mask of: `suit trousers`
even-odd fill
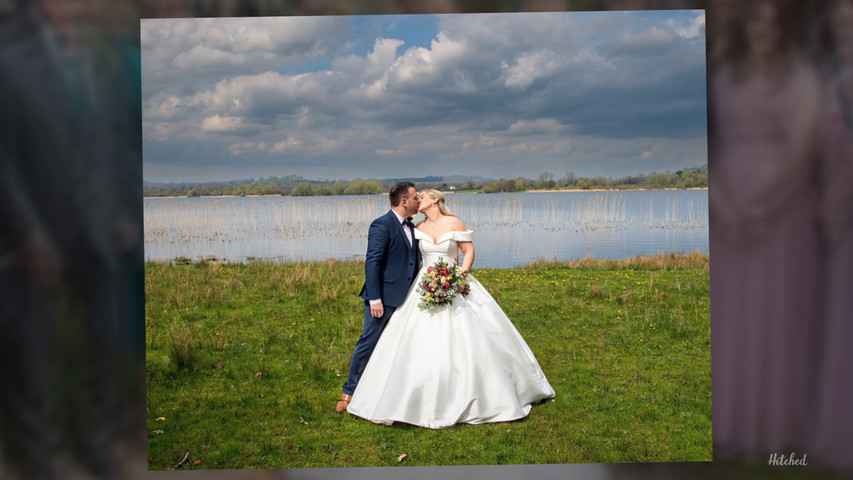
[[[348,377],[346,382],[343,386],[343,393],[352,395],[376,345],[389,320],[396,308],[393,306],[384,306],[383,316],[379,318],[372,317],[369,302],[365,300],[364,326],[362,333],[358,339],[352,358]]]

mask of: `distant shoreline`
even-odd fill
[[[538,189],[514,192],[495,192],[498,193],[562,193],[566,192],[570,193],[589,192],[615,192],[638,191],[675,191],[698,190],[708,190],[708,187],[692,187],[690,188],[676,188],[654,189],[645,188],[623,189],[550,189],[552,190]],[[240,195],[219,195],[207,196],[189,197],[185,196],[144,196],[143,200],[154,199],[178,199],[201,198],[240,198]],[[289,195],[273,194],[263,195],[244,195],[243,197],[249,198],[264,197],[293,197]],[[453,190],[443,190],[442,193],[447,194],[454,194],[460,192]],[[303,198],[316,197],[320,197],[319,194],[314,196],[307,196]],[[463,193],[477,193],[464,190]],[[387,193],[377,194],[378,195],[387,195]],[[482,195],[493,195],[484,193]],[[366,195],[355,195],[358,196],[368,196]]]
[[[186,195],[174,196],[144,196],[143,199],[178,199],[201,198],[237,198],[244,197],[248,198],[252,197],[280,197],[284,196],[289,197],[292,195],[271,194],[261,195],[252,194],[253,195],[212,195],[204,196],[206,195],[201,195],[194,197],[187,197]]]
[[[658,189],[642,188],[620,189],[553,189],[549,190],[545,189],[536,189],[514,192],[495,192],[498,193],[538,193],[577,192],[614,192],[637,191],[674,191],[697,190],[708,190],[708,187],[693,187],[689,188],[670,188]],[[443,193],[457,193],[454,191],[443,191]]]

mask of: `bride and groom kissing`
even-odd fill
[[[374,220],[369,227],[365,267],[365,282],[360,294],[365,303],[364,326],[353,353],[348,377],[335,410],[387,425],[399,422],[430,428],[445,428],[460,423],[475,424],[516,420],[527,416],[533,404],[555,395],[530,349],[509,319],[484,287],[469,273],[474,259],[473,233],[460,220],[446,210],[444,194],[433,189],[417,193],[411,182],[400,182],[389,191],[390,211]],[[459,249],[463,254],[463,263],[458,269],[470,286],[467,296],[457,295],[450,304],[424,310],[417,307],[421,298],[416,288],[422,276],[441,259],[456,265]],[[420,211],[426,218],[416,226],[411,222],[411,216]]]

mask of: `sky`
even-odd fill
[[[492,178],[538,178],[539,173],[614,178],[700,166],[707,163],[705,20],[704,11],[637,11],[629,12],[574,12],[440,15],[152,19],[141,20],[143,141],[143,178],[149,182],[207,182],[275,176],[300,175],[310,179],[356,179],[470,175]]]

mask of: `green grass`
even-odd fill
[[[183,469],[221,469],[417,465],[711,461],[712,456],[710,360],[709,275],[707,256],[697,254],[615,262],[588,259],[570,264],[540,262],[525,268],[474,270],[475,277],[491,292],[530,346],[556,393],[556,398],[535,406],[526,419],[508,423],[458,426],[438,431],[401,424],[381,426],[334,410],[356,340],[362,329],[363,303],[356,295],[363,281],[363,264],[354,262],[220,264],[206,261],[185,265],[146,262],[147,399],[150,469],[172,469],[190,452]]]

